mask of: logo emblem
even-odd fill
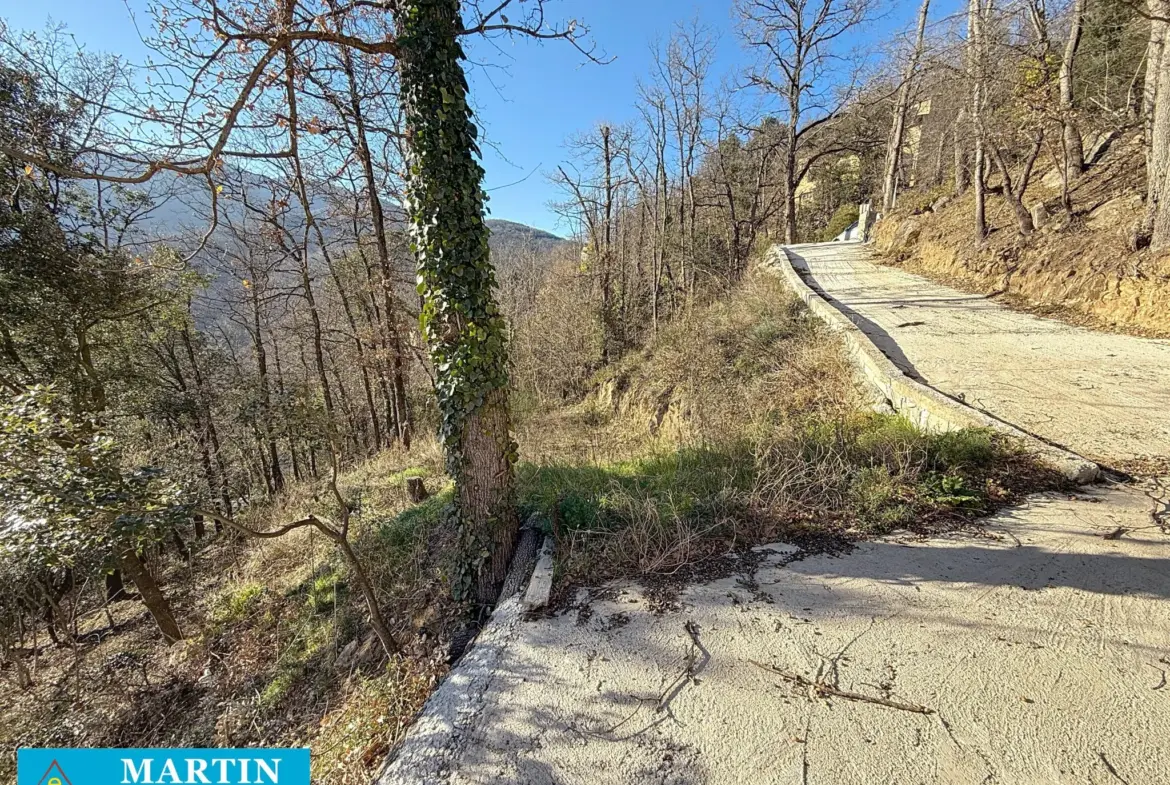
[[[50,764],[45,773],[38,783],[38,785],[73,785],[58,763],[55,758]]]

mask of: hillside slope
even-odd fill
[[[972,235],[973,195],[969,192],[956,199],[947,198],[944,191],[910,191],[900,197],[900,207],[876,226],[875,243],[886,261],[969,292],[1004,297],[1014,306],[1090,327],[1156,337],[1170,336],[1170,255],[1157,256],[1146,250],[1131,252],[1128,238],[1143,209],[1144,159],[1139,139],[1128,137],[1115,140],[1070,188],[1071,215],[1060,207],[1061,181],[1055,168],[1040,171],[1030,187],[1025,202],[1029,207],[1042,203],[1048,218],[1034,235],[1021,237],[1008,204],[994,191],[1000,186],[997,178],[990,179],[987,209],[991,232],[985,243],[977,244]]]
[[[899,527],[927,533],[962,525],[1055,480],[1005,440],[978,430],[926,435],[901,417],[871,413],[840,340],[793,296],[781,278],[761,266],[722,299],[694,307],[663,329],[657,340],[598,371],[586,399],[520,418],[520,502],[548,517],[556,537],[562,597],[575,585],[593,585],[606,578],[638,578],[659,585],[720,571],[726,553],[777,540],[839,544]]]
[[[594,375],[591,395],[536,411],[517,407],[518,495],[522,513],[541,512],[557,545],[557,597],[571,604],[578,588],[621,578],[643,581],[665,607],[688,580],[707,580],[751,561],[752,547],[780,540],[799,543],[809,552],[835,551],[895,528],[924,533],[955,530],[1051,481],[1010,445],[981,430],[925,435],[900,418],[867,412],[839,340],[794,299],[779,278],[757,270],[722,299],[697,304],[663,328],[657,341],[630,353]],[[377,645],[355,575],[333,546],[308,527],[274,540],[240,541],[226,535],[190,541],[180,554],[155,550],[148,557],[188,639],[169,647],[162,642],[141,603],[103,604],[104,593],[80,593],[68,601],[73,643],[54,645],[42,637],[26,650],[28,682],[20,685],[15,667],[0,665],[0,782],[12,781],[18,746],[309,746],[313,753],[313,781],[329,785],[368,782],[444,674],[472,610],[451,597],[460,536],[445,509],[453,491],[435,438],[421,429],[410,452],[391,450],[341,470],[337,490],[354,503],[352,542],[403,650],[388,658]],[[289,483],[282,493],[241,513],[241,522],[263,532],[328,510],[332,483],[324,478]],[[432,497],[418,504],[410,500],[408,479],[423,480]]]

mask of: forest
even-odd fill
[[[730,32],[680,18],[652,48],[653,69],[639,78],[635,120],[582,127],[546,172],[568,239],[489,217],[464,42],[483,37],[571,49],[587,69],[612,61],[578,0],[158,0],[139,24],[152,58],[145,64],[79,46],[63,25],[32,31],[0,24],[0,682],[14,713],[4,715],[3,745],[302,742],[313,746],[322,782],[357,782],[383,759],[499,596],[521,526],[534,518],[556,540],[560,589],[605,577],[675,573],[723,551],[825,526],[838,533],[968,518],[1054,480],[985,433],[932,437],[868,415],[839,348],[756,268],[772,245],[833,240],[869,211],[909,222],[946,210],[965,249],[1025,248],[1045,231],[1076,231],[1100,160],[1125,162],[1104,187],[1127,200],[1108,249],[1132,275],[1164,280],[1170,240],[1170,0],[920,0],[909,28],[878,42],[865,29],[891,11],[878,0],[729,0]],[[746,69],[718,62],[719,38],[730,34],[746,56]],[[168,705],[196,718],[172,728]],[[71,707],[65,723],[45,702]]]

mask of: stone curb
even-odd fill
[[[889,402],[893,409],[924,429],[937,432],[972,427],[990,428],[1020,440],[1042,461],[1076,484],[1093,483],[1097,478],[1100,470],[1097,464],[1067,450],[1049,444],[1011,425],[950,397],[908,376],[876,347],[864,332],[821,294],[809,286],[794,266],[785,246],[774,246],[765,256],[765,266],[779,272],[792,290],[815,314],[843,337],[851,360],[864,378]]]
[[[523,600],[524,604],[528,610],[532,610],[544,607],[548,604],[552,588],[554,572],[554,547],[552,537],[546,536]]]
[[[467,651],[429,698],[394,754],[374,781],[378,785],[436,785],[448,781],[454,761],[473,730],[485,704],[488,691],[499,677],[499,665],[528,611],[548,604],[553,580],[553,543],[551,537],[546,536],[526,592],[509,597],[498,605]]]

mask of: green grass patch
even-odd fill
[[[241,621],[249,616],[259,606],[260,601],[266,590],[260,583],[247,583],[223,593],[215,604],[212,615],[213,622],[223,626]]]
[[[562,574],[572,581],[674,571],[689,562],[765,541],[818,531],[850,536],[906,528],[922,532],[962,523],[990,511],[1010,496],[1011,474],[1023,459],[1010,444],[989,431],[973,429],[935,435],[921,431],[903,417],[874,414],[855,414],[832,419],[812,418],[795,423],[784,421],[763,433],[702,447],[655,452],[637,459],[577,465],[569,462],[520,465],[519,492],[523,510],[541,512],[557,536]]]
[[[348,594],[348,586],[343,577],[340,569],[331,565],[319,574],[310,580],[306,588],[306,605],[313,614],[330,614]]]
[[[314,675],[321,676],[325,670],[314,667],[315,661],[337,637],[335,625],[331,619],[322,617],[310,610],[305,614],[300,615],[292,641],[285,646],[266,684],[260,691],[260,706],[266,710],[274,710],[293,693],[295,687]]]
[[[376,521],[374,527],[375,536],[383,548],[406,550],[414,545],[440,523],[444,511],[452,502],[454,495],[454,485],[448,482],[444,487],[433,493],[428,499],[393,516],[382,518]]]
[[[387,478],[388,482],[394,484],[399,484],[404,483],[407,478],[427,478],[433,475],[426,467],[417,466],[404,469],[391,475]]]
[[[568,532],[581,530],[610,529],[623,523],[623,512],[628,511],[631,497],[659,506],[659,512],[680,516],[703,515],[713,499],[726,496],[729,490],[744,491],[751,485],[751,452],[744,446],[723,449],[697,448],[657,453],[638,459],[591,465],[577,465],[562,463],[541,465],[523,464],[519,467],[518,485],[521,508],[527,512],[536,511]]]

